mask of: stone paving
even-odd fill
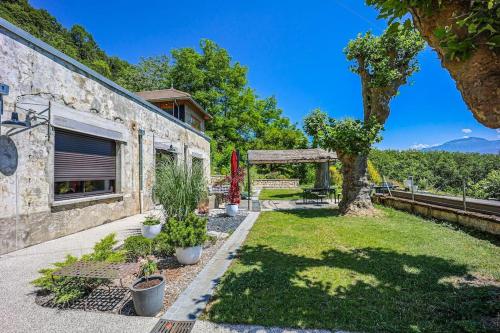
[[[309,202],[305,205],[302,200],[261,200],[260,202],[261,210],[264,211],[279,210],[302,209],[311,209],[332,208],[336,208],[339,206],[335,203],[333,203],[333,200],[324,200],[323,203],[319,202]]]
[[[60,310],[43,307],[36,304],[34,294],[35,288],[29,283],[38,276],[38,270],[48,266],[53,262],[62,260],[68,254],[80,256],[91,251],[94,244],[102,238],[112,232],[116,232],[118,239],[122,240],[128,236],[140,232],[140,223],[146,215],[136,215],[57,239],[53,240],[0,256],[0,333],[35,332],[101,332],[105,333],[148,332],[152,329],[158,320],[157,318],[133,317],[88,311]]]

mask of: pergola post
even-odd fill
[[[247,201],[248,203],[248,211],[251,211],[251,183],[250,166],[250,161],[248,157],[248,152],[247,154],[247,173],[248,191]]]

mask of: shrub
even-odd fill
[[[166,231],[170,237],[171,243],[174,247],[189,247],[201,245],[207,240],[207,231],[206,227],[207,223],[207,219],[198,216],[193,213],[190,213],[183,222],[174,218],[170,218],[167,222],[165,226]]]
[[[340,188],[342,187],[343,176],[339,169],[336,165],[331,165],[330,168],[330,178],[332,185],[334,185]]]
[[[179,220],[184,220],[188,214],[194,212],[197,207],[199,202],[207,197],[207,182],[204,176],[203,168],[199,165],[193,165],[191,169],[187,168],[184,164],[179,164],[175,161],[165,160],[161,160],[157,168],[156,181],[154,190],[156,199],[163,206],[164,214],[170,218],[175,218]]]
[[[471,187],[470,192],[474,197],[485,199],[495,199],[500,200],[500,170],[492,170],[486,177],[486,178],[478,182]]]
[[[127,238],[124,242],[124,248],[127,254],[130,259],[134,260],[140,257],[145,257],[153,253],[153,240],[147,238],[141,235],[135,235]]]
[[[150,215],[148,216],[147,216],[143,222],[143,225],[150,226],[157,225],[161,223],[160,219],[154,216]]]
[[[68,277],[53,276],[53,273],[61,268],[71,265],[78,261],[77,257],[71,255],[67,255],[65,260],[61,262],[57,262],[53,263],[54,268],[47,268],[39,270],[40,277],[30,283],[42,289],[50,292],[54,294],[54,303],[59,304],[67,303],[73,301],[86,295],[92,290],[100,284],[108,280],[101,279]],[[81,260],[90,261],[123,262],[125,258],[125,251],[114,251],[113,248],[117,243],[115,234],[114,233],[107,236],[95,244],[93,253],[82,256]]]
[[[373,183],[377,184],[381,184],[383,181],[381,176],[375,167],[373,163],[369,160],[368,159],[367,167],[368,177]]]
[[[162,231],[155,237],[153,241],[154,243],[154,254],[157,256],[165,257],[166,256],[171,256],[174,252],[175,250],[173,245],[172,244],[171,238],[167,233]]]

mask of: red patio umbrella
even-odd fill
[[[230,190],[232,193],[231,198],[232,204],[239,204],[240,202],[239,190],[238,177],[237,178],[238,170],[238,158],[237,154],[235,150],[232,151],[231,160],[231,186]]]

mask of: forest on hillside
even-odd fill
[[[69,28],[64,27],[46,10],[33,8],[27,0],[0,0],[0,16],[122,86],[132,91],[174,88],[190,93],[214,118],[207,125],[207,133],[212,139],[212,168],[214,173],[228,173],[229,159],[232,149],[240,150],[241,156],[246,156],[247,149],[280,149],[303,148],[307,147],[307,139],[299,127],[283,115],[274,96],[262,98],[248,85],[247,76],[248,68],[233,60],[226,50],[209,40],[201,40],[198,48],[185,48],[165,50],[164,54],[142,58],[138,64],[132,64],[117,57],[107,55],[99,46],[91,34],[82,25],[75,25]],[[288,176],[303,178],[304,166],[287,166],[280,170]]]
[[[412,150],[408,151],[386,150],[371,150],[369,159],[380,175],[388,181],[396,182],[401,185],[409,176],[413,176],[416,184],[422,189],[434,192],[443,192],[457,195],[461,193],[464,179],[467,186],[467,195],[479,198],[495,198],[500,200],[500,156],[491,154],[462,153],[437,151],[429,152],[424,152]]]

